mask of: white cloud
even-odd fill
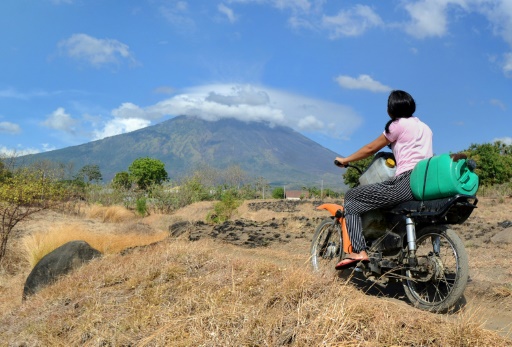
[[[15,89],[11,88],[7,88],[7,89],[0,90],[0,98],[13,99],[22,99],[24,100],[36,97],[46,97],[56,95],[62,93],[62,91],[55,91],[49,92],[38,90],[40,91],[20,92]]]
[[[148,120],[148,121],[160,119],[164,116],[158,109],[153,109],[152,107],[142,108],[130,102],[126,102],[119,107],[111,111],[112,116],[116,118],[127,119],[135,119]]]
[[[289,9],[295,12],[306,12],[310,10],[311,6],[311,1],[307,0],[228,0],[225,2],[232,3],[240,3],[244,4],[251,3],[269,5],[282,10]]]
[[[0,133],[15,134],[17,134],[21,132],[21,129],[19,125],[14,123],[8,122],[0,122]]]
[[[215,84],[190,88],[182,93],[144,109],[145,113],[155,120],[157,115],[164,116],[175,116],[182,115],[195,116],[212,121],[224,118],[234,118],[244,121],[264,121],[276,125],[283,125],[300,130],[315,131],[321,132],[333,137],[348,137],[361,123],[361,117],[348,106],[307,97],[261,86],[230,84]],[[343,128],[335,126],[335,124],[344,124]]]
[[[411,20],[405,27],[406,32],[412,36],[418,38],[423,38],[433,36],[442,37],[447,31],[447,15],[446,11],[449,1],[445,0],[424,0],[411,3],[407,3],[405,6],[406,11],[410,14]]]
[[[174,1],[160,7],[159,11],[163,17],[179,31],[187,33],[195,30],[196,26],[195,22],[192,18],[189,13],[188,6],[188,2],[184,1]]]
[[[501,138],[497,138],[493,139],[493,142],[500,141],[505,144],[508,145],[512,145],[512,137],[503,137]]]
[[[122,58],[134,62],[134,59],[128,45],[113,39],[98,39],[85,34],[73,34],[70,38],[60,41],[58,45],[62,52],[68,56],[75,59],[84,61],[96,67],[112,64],[119,64]]]
[[[133,118],[146,118],[146,112],[141,108],[133,103],[127,102],[128,103],[124,103],[119,107],[113,110],[112,111],[112,115],[117,118],[122,118],[126,119]]]
[[[312,131],[316,130],[320,130],[324,127],[324,123],[320,120],[318,119],[314,116],[307,116],[299,120],[298,125],[299,129]]]
[[[477,5],[477,11],[485,15],[491,24],[493,29],[494,34],[500,36],[512,47],[512,2],[509,0],[492,0],[482,1],[474,0]]]
[[[271,0],[270,2],[276,7],[280,9],[287,9],[287,8],[291,9],[295,11],[300,11],[307,12],[311,7],[311,2],[307,0]]]
[[[217,8],[219,12],[220,12],[226,16],[228,18],[229,22],[234,23],[237,19],[236,15],[235,15],[233,10],[225,5],[221,3],[222,4],[219,4]]]
[[[66,113],[64,108],[60,107],[51,114],[47,116],[46,120],[41,124],[49,128],[66,132],[71,134],[75,133],[75,127],[78,123],[78,120],[72,118],[72,116]]]
[[[8,148],[4,146],[0,146],[0,156],[5,157],[16,157],[31,154],[40,153],[41,151],[37,149],[33,148]]]
[[[93,133],[94,140],[100,139],[133,131],[149,126],[152,120],[158,119],[162,117],[162,113],[156,113],[149,110],[149,108],[144,109],[130,102],[120,104],[122,105],[117,108],[112,110],[111,114],[113,118],[106,122],[102,123],[102,128],[94,130]]]
[[[149,120],[136,118],[114,118],[105,124],[104,128],[100,130],[95,130],[93,134],[94,136],[94,140],[104,139],[103,138],[121,134],[133,131],[149,126],[151,122]]]
[[[321,25],[330,31],[330,38],[333,39],[344,37],[359,36],[363,34],[369,29],[373,27],[382,26],[383,22],[379,16],[371,7],[363,5],[357,5],[350,9],[341,11],[335,16],[323,16]]]
[[[490,104],[499,108],[504,111],[506,110],[506,106],[505,105],[501,100],[495,99],[491,99],[490,102]]]
[[[11,88],[8,89],[0,90],[0,98],[4,98],[21,99],[26,99],[27,97],[26,95],[15,90]]]
[[[42,146],[42,150],[43,152],[55,150],[57,149],[56,147],[51,145],[47,143],[43,143]]]
[[[407,33],[416,38],[437,37],[445,36],[448,32],[449,20],[452,11],[459,11],[462,13],[476,13],[485,16],[489,22],[493,30],[494,34],[500,36],[512,47],[512,2],[509,0],[420,0],[418,1],[405,3],[404,7],[410,17],[410,21],[404,26]]]
[[[267,122],[271,125],[283,125],[302,131],[311,133],[320,132],[334,138],[348,138],[362,123],[361,117],[350,107],[340,104],[324,101],[265,87],[250,85],[228,84],[213,84],[190,88],[179,94],[147,107],[141,107],[128,102],[111,111],[112,119],[93,132],[95,140],[136,130],[150,125],[152,120],[157,120],[165,116],[173,117],[181,115],[198,117],[210,121],[214,121],[225,118],[233,118],[243,121]],[[343,123],[343,127],[336,126]]]
[[[272,106],[269,102],[263,103],[256,101],[262,98],[263,91],[257,90],[250,86],[242,87],[234,85],[210,85],[191,89],[186,93],[178,95],[170,99],[165,100],[153,106],[147,108],[147,111],[152,114],[169,115],[183,115],[196,116],[207,120],[214,121],[223,118],[235,118],[247,121],[267,121],[273,123],[282,124],[284,117],[282,110]]]
[[[505,53],[504,56],[503,71],[506,76],[511,77],[512,77],[512,53]]]
[[[369,75],[362,74],[356,78],[348,76],[339,76],[335,79],[342,88],[351,89],[359,89],[368,90],[374,92],[388,92],[392,90],[392,88],[372,79]]]

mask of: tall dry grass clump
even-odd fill
[[[3,341],[9,344],[65,346],[123,346],[404,346],[506,346],[510,341],[492,332],[482,330],[477,319],[469,319],[463,315],[448,317],[422,312],[400,302],[395,302],[368,296],[337,278],[313,274],[303,260],[289,260],[289,252],[263,249],[251,250],[205,240],[194,242],[172,240],[141,249],[135,249],[124,256],[114,255],[94,260],[52,286],[43,290],[9,312],[0,313],[0,325],[3,329]]]
[[[105,222],[118,223],[130,221],[136,218],[135,214],[131,211],[122,206],[115,205],[111,206],[105,206],[94,204],[86,208],[84,213],[87,218],[95,219],[99,219]]]
[[[85,228],[82,224],[74,223],[63,223],[54,225],[46,231],[33,233],[25,236],[22,241],[26,257],[32,268],[47,254],[68,242],[78,240],[86,241],[92,247],[104,254],[111,254],[118,253],[125,249],[137,246],[142,246],[157,242],[162,240],[168,236],[167,232],[159,232],[150,234],[130,233],[117,234],[105,233],[99,233],[93,232]]]

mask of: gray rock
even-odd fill
[[[174,237],[178,237],[185,233],[185,232],[189,232],[191,230],[192,226],[190,222],[182,221],[181,222],[177,222],[169,226],[169,231],[170,235]]]
[[[512,226],[512,222],[507,220],[506,220],[502,222],[497,223],[499,224],[497,225],[503,228],[507,228]]]
[[[496,234],[491,238],[491,242],[494,244],[512,244],[512,229],[504,229]]]
[[[23,295],[23,299],[30,295],[37,293],[40,289],[56,281],[58,277],[64,275],[77,268],[96,257],[101,256],[101,252],[93,248],[86,241],[71,241],[59,247],[43,257],[36,265],[27,278],[24,286]]]

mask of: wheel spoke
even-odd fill
[[[409,270],[407,273],[410,278],[405,283],[409,290],[408,294],[413,300],[424,306],[435,308],[449,298],[456,287],[456,284],[459,278],[459,260],[457,251],[451,240],[443,234],[435,233],[422,235],[417,241],[417,256],[424,266],[421,272]]]
[[[338,224],[337,224],[332,220],[324,220],[319,226],[316,231],[312,242],[311,251],[311,262],[314,270],[319,271],[334,270],[334,267],[341,258],[342,254],[342,244],[341,231]]]

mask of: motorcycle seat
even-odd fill
[[[387,211],[390,213],[400,215],[406,215],[417,219],[428,218],[437,221],[443,220],[447,223],[461,223],[467,219],[479,200],[475,196],[461,195],[455,195],[450,197],[438,199],[422,201],[413,200],[401,203],[392,207]]]

